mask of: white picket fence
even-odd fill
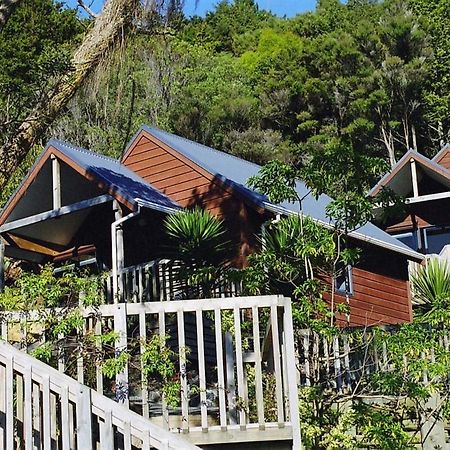
[[[181,432],[197,445],[227,442],[231,431],[236,441],[293,440],[293,449],[300,449],[300,439],[297,392],[297,375],[290,299],[273,295],[262,296],[180,301],[106,304],[95,308],[81,309],[85,320],[85,333],[94,333],[98,336],[110,330],[116,331],[120,337],[116,344],[117,353],[126,350],[131,338],[140,343],[131,359],[138,361],[151,337],[157,335],[177,352],[180,388],[178,407],[169,407],[162,393],[150,385],[142,370],[129,362],[122,373],[115,379],[115,395],[107,383],[100,362],[94,367],[95,377],[80,356],[76,362],[76,376],[79,383],[85,383],[89,369],[95,380],[90,386],[100,395],[116,396],[117,400],[133,408],[168,431]],[[2,313],[1,334],[5,340],[11,340],[12,334],[19,335],[22,342],[29,342],[27,335],[33,322],[42,318],[42,312],[31,311],[27,313]],[[67,363],[62,356],[58,362],[58,368],[63,371],[67,369]]]
[[[131,450],[132,446],[141,449],[180,449],[193,450],[198,448],[177,436],[153,424],[139,415],[83,385],[43,363],[4,342],[0,342],[0,448],[7,450],[19,449],[30,450],[40,449],[47,450],[57,449],[66,450],[92,450],[98,448],[102,450]]]

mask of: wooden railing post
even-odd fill
[[[118,357],[122,352],[127,351],[127,303],[116,304],[114,319],[114,331],[119,335],[115,345],[116,357]],[[123,371],[116,375],[116,399],[118,402],[127,406],[129,405],[128,366],[127,363]]]
[[[235,361],[233,347],[233,337],[230,332],[226,332],[224,336],[225,346],[226,374],[226,386],[228,401],[228,407],[229,421],[231,425],[237,424],[236,395],[236,385],[234,371],[234,367]]]
[[[291,299],[285,298],[284,303],[283,324],[284,328],[286,356],[287,375],[289,388],[289,417],[293,432],[293,450],[301,450],[301,434],[299,414],[298,391],[295,359],[294,336],[292,317]]]
[[[92,441],[92,431],[91,408],[91,391],[88,387],[80,385],[79,394],[77,404],[77,450],[93,450]]]

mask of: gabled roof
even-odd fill
[[[450,171],[435,161],[436,157],[432,160],[414,150],[409,150],[394,166],[390,171],[386,173],[370,191],[368,196],[374,196],[378,194],[383,187],[388,187],[398,194],[405,196],[410,192],[412,184],[410,168],[409,163],[412,158],[419,165],[426,174],[437,181],[450,189]],[[441,152],[445,150],[444,147]]]
[[[97,153],[56,140],[51,139],[48,144],[47,148],[51,146],[59,150],[82,168],[89,174],[93,175],[97,180],[104,183],[107,190],[113,195],[116,193],[121,197],[133,205],[137,205],[139,200],[143,200],[147,203],[165,208],[180,209],[179,205],[157,189],[149,184],[134,172],[126,167],[117,160]]]
[[[450,153],[450,144],[445,144],[442,149],[434,156],[432,160],[439,164],[440,164],[443,159]]]
[[[256,205],[272,211],[287,214],[297,213],[300,205],[287,202],[277,205],[268,201],[267,197],[251,189],[247,185],[248,178],[259,173],[261,166],[231,155],[167,132],[157,128],[144,125],[130,142],[132,143],[143,130],[187,158],[215,177],[232,186]],[[423,259],[423,255],[413,251],[409,247],[380,229],[371,223],[367,223],[356,231],[352,232],[351,237],[406,255],[415,259]],[[304,183],[299,181],[296,186],[299,197],[303,199],[302,204],[302,210],[304,214],[308,215],[327,226],[332,225],[326,213],[326,207],[333,200],[324,194],[316,199]],[[124,152],[125,156],[131,145]]]
[[[173,210],[181,208],[178,204],[149,184],[135,173],[116,160],[57,140],[53,139],[48,142],[46,147],[15,193],[12,195],[0,214],[0,224],[4,223],[10,211],[23,195],[34,179],[43,165],[53,154],[86,178],[96,183],[101,189],[117,199],[131,209],[136,209],[138,204],[162,210]]]

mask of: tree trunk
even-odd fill
[[[20,1],[21,0],[0,0],[0,32],[2,31],[14,9]]]
[[[9,177],[16,169],[36,142],[40,139],[90,74],[98,65],[107,52],[126,32],[131,25],[133,16],[139,4],[139,0],[108,0],[105,5],[101,14],[96,20],[92,28],[86,35],[73,57],[72,62],[72,70],[59,81],[47,98],[31,112],[18,129],[13,139],[0,148],[0,188],[4,187]]]
[[[395,153],[394,144],[392,135],[392,131],[387,129],[388,128],[383,125],[381,126],[382,138],[382,139],[388,152],[391,168],[396,164]]]

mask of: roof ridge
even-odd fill
[[[154,129],[165,134],[173,136],[182,141],[189,142],[206,149],[215,152],[219,153],[225,156],[238,161],[243,161],[248,164],[250,164],[261,169],[260,165],[239,157],[230,153],[208,146],[202,143],[197,142],[182,136],[167,131],[154,126],[143,125],[150,130]]]
[[[49,140],[47,144],[47,149],[54,142],[60,145],[66,146],[73,150],[90,155],[93,155],[97,157],[117,163],[121,166],[123,166],[123,165],[119,160],[97,152],[87,149],[83,147],[80,147],[68,142],[53,138]]]

